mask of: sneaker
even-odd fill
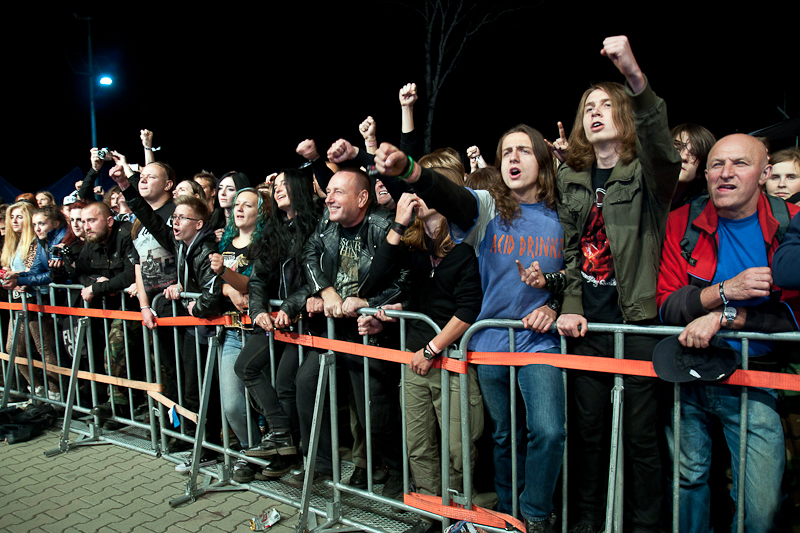
[[[388,467],[381,465],[382,466],[375,467],[373,471],[373,482],[376,484],[381,484],[386,482],[389,477],[390,472]]]
[[[384,485],[382,494],[384,497],[398,500],[402,498],[403,494],[403,478],[399,471],[389,471],[389,476]]]
[[[192,468],[193,457],[191,455],[185,462],[177,464],[174,470],[179,473],[190,473]],[[205,467],[212,466],[218,462],[217,457],[213,455],[202,455],[200,459],[199,468]]]
[[[109,431],[117,431],[126,427],[125,424],[111,420],[106,420],[102,425],[102,429]]]
[[[233,469],[232,480],[238,483],[248,483],[254,480],[255,476],[255,471],[247,461],[243,459],[237,459]]]
[[[367,474],[367,469],[359,467],[355,467],[351,476],[347,484],[355,488],[363,489],[367,488],[368,483]]]
[[[263,437],[261,443],[257,446],[249,448],[245,453],[247,456],[264,458],[276,455],[297,455],[297,449],[289,432],[277,432],[271,431]]]
[[[134,420],[145,423],[149,423],[150,417],[149,409],[147,404],[144,404],[134,409]]]
[[[192,442],[186,441],[182,439],[174,437],[170,437],[167,441],[167,453],[174,453],[182,451],[190,450],[193,446]]]
[[[298,455],[294,454],[295,455],[275,455],[267,466],[266,465],[260,473],[255,474],[255,478],[262,481],[276,479],[284,476],[294,469],[298,469],[303,465]]]
[[[304,484],[305,476],[305,472],[304,470],[290,476],[286,480],[287,484],[296,488],[302,489]],[[314,477],[312,483],[314,485],[328,480],[332,480],[332,474],[324,473],[315,470]]]
[[[112,407],[110,402],[106,402],[96,406],[91,409],[90,414],[98,417],[102,421],[109,418],[113,416],[113,412]]]
[[[61,402],[61,396],[60,392],[58,392],[48,391],[48,399],[52,401]]]
[[[572,527],[569,531],[569,533],[599,533],[602,529],[586,521],[580,521]],[[551,514],[551,519],[543,522],[549,522],[552,520],[554,521]],[[534,530],[528,529],[529,532]],[[548,531],[546,530],[539,530],[542,531]],[[526,519],[526,525],[528,523]]]

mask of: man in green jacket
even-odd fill
[[[656,293],[660,255],[671,199],[678,180],[681,163],[668,129],[665,103],[653,93],[632,52],[626,36],[606,38],[602,54],[609,57],[626,78],[626,86],[606,82],[593,85],[582,96],[569,141],[569,156],[559,171],[557,183],[561,196],[559,217],[564,229],[564,257],[566,265],[566,283],[562,313],[557,323],[560,334],[571,337],[570,353],[609,357],[614,355],[613,334],[587,334],[587,322],[650,325],[657,314]],[[600,531],[604,522],[608,455],[604,427],[614,375],[575,371],[572,375],[576,411],[569,418],[579,451],[572,487],[577,487],[576,513],[579,520],[570,531],[585,533]],[[623,422],[624,449],[631,461],[625,493],[633,532],[658,530],[662,497],[660,460],[657,447],[655,379],[626,376]],[[657,338],[628,334],[624,342],[625,358],[650,360]]]

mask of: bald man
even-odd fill
[[[728,346],[740,352],[741,342],[732,338],[710,347],[714,335],[722,329],[769,332],[796,331],[800,301],[797,291],[781,291],[774,285],[771,268],[774,251],[778,247],[779,209],[792,218],[800,209],[791,204],[770,203],[761,188],[771,174],[765,146],[754,137],[738,134],[726,137],[717,142],[710,152],[706,172],[710,200],[692,223],[700,232],[691,256],[693,264],[682,256],[681,242],[686,234],[690,210],[689,204],[673,212],[669,216],[659,275],[657,301],[664,324],[686,326],[678,338],[679,347],[671,352],[656,350],[653,363],[660,377],[677,382],[698,380],[706,383],[681,387],[680,468],[680,531],[709,531],[710,490],[707,483],[711,458],[710,424],[721,423],[731,452],[734,488],[731,494],[736,496],[739,464],[739,403],[742,388],[715,383],[731,374],[738,364]],[[781,503],[781,480],[784,468],[783,430],[776,409],[776,391],[751,387],[748,391],[748,428],[745,493],[745,531],[774,531]],[[749,354],[755,363],[772,350],[772,342],[754,340],[749,343]],[[674,448],[671,431],[669,444]],[[674,355],[680,349],[681,358]]]

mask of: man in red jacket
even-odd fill
[[[709,531],[709,491],[707,484],[711,449],[709,429],[715,417],[722,424],[732,456],[733,498],[737,493],[739,458],[739,415],[740,387],[713,383],[730,373],[718,371],[722,355],[712,345],[712,337],[722,329],[769,332],[798,330],[795,317],[800,309],[797,291],[780,291],[773,283],[771,266],[781,224],[777,212],[783,205],[771,204],[760,190],[771,174],[765,146],[754,137],[738,134],[722,138],[710,152],[706,173],[710,200],[692,223],[700,231],[690,262],[682,254],[681,243],[688,228],[690,205],[685,206],[670,214],[660,268],[657,299],[662,320],[669,325],[687,325],[678,338],[683,352],[678,356],[656,349],[654,364],[660,376],[671,381],[703,380],[707,383],[687,385],[681,388],[682,417],[680,439],[680,531]],[[776,394],[774,390],[751,388],[748,392],[748,427],[745,498],[745,531],[775,531],[781,500],[780,484],[784,466],[783,434],[776,408]],[[749,345],[749,356],[762,356],[771,351],[772,342],[752,340]],[[740,351],[741,341],[726,338],[722,343],[715,339],[713,345]],[[788,217],[794,216],[800,209],[788,204]]]

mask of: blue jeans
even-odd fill
[[[518,402],[517,407],[518,448],[517,453],[520,497],[519,506],[524,517],[532,521],[543,521],[553,510],[553,496],[561,468],[566,435],[565,424],[565,393],[561,369],[546,365],[528,365],[516,368],[519,390],[525,406]],[[494,430],[492,436],[494,441],[495,485],[498,498],[498,511],[510,514],[514,495],[512,484],[510,397],[510,368],[506,366],[478,365],[478,377],[486,408],[493,422]],[[523,431],[527,426],[527,447]],[[557,348],[547,353],[560,353]]]
[[[736,501],[739,464],[739,451],[740,387],[709,384],[701,386],[685,386],[681,387],[680,483],[679,496],[681,532],[707,532],[709,528],[710,491],[708,481],[711,458],[711,442],[709,427],[718,419],[721,424],[731,455],[733,481],[732,498]],[[748,392],[748,420],[745,487],[745,532],[777,531],[777,520],[782,500],[781,483],[785,463],[784,438],[781,422],[776,410],[776,395],[774,390],[750,388]],[[670,451],[674,450],[673,435],[671,429],[667,434]],[[732,531],[736,531],[735,517]]]
[[[251,421],[252,432],[248,437],[247,426],[247,399],[244,385],[234,371],[234,366],[243,345],[242,332],[238,329],[230,329],[225,330],[220,360],[220,395],[224,414],[230,426],[243,448],[257,444],[261,441],[256,419]],[[244,340],[250,337],[250,333],[244,332]]]

